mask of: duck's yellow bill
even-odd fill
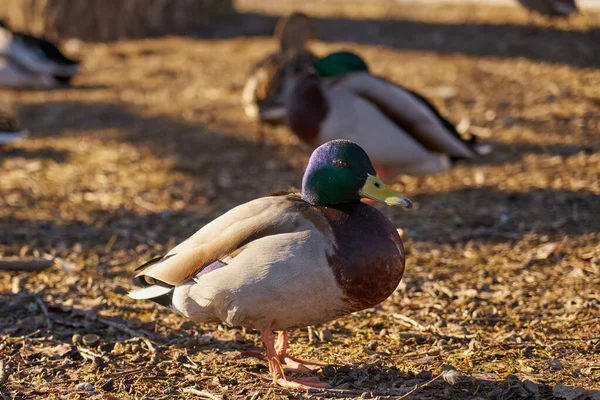
[[[359,194],[363,197],[371,199],[385,204],[389,206],[403,206],[407,208],[411,208],[413,204],[410,200],[395,192],[390,189],[376,176],[368,174],[368,178],[363,186],[359,191]]]

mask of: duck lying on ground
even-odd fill
[[[305,14],[296,12],[278,22],[274,36],[279,42],[279,49],[258,62],[252,69],[244,87],[242,95],[242,100],[247,116],[262,122],[274,124],[280,124],[285,123],[285,105],[286,99],[290,92],[299,73],[306,70],[318,59],[306,46],[308,42],[316,36],[317,28],[313,20]]]
[[[288,123],[292,132],[314,148],[332,139],[349,139],[364,147],[382,177],[388,169],[394,169],[406,174],[416,175],[433,173],[450,168],[454,160],[475,158],[490,151],[487,147],[476,144],[476,138],[463,139],[452,124],[444,118],[428,100],[416,93],[370,73],[366,63],[356,54],[346,51],[333,53],[315,63],[312,70],[297,82],[287,102]]]
[[[566,17],[577,12],[578,10],[575,0],[516,0],[522,5],[531,11],[534,11],[542,15],[560,17]]]

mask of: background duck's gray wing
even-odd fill
[[[393,83],[365,72],[347,74],[339,84],[343,84],[354,92],[379,108],[381,112],[427,149],[434,152],[443,153],[458,158],[472,158],[477,155],[470,143],[462,139],[453,125],[441,116],[434,106],[422,97]]]
[[[226,257],[250,242],[259,238],[280,233],[293,232],[302,225],[304,212],[309,206],[296,196],[278,196],[261,198],[238,206],[209,223],[189,238],[174,248],[159,260],[151,260],[144,269],[137,274],[135,278],[141,278],[151,284],[153,280],[174,286],[182,284],[191,279],[204,268],[213,262]],[[145,278],[151,278],[150,282]]]

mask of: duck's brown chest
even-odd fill
[[[352,203],[329,207],[318,207],[329,223],[333,231],[336,243],[333,252],[328,255],[328,260],[338,284],[346,296],[351,312],[374,306],[384,300],[393,293],[400,281],[404,271],[404,250],[402,242],[397,231],[390,221],[374,208],[362,203]]]

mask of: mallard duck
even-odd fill
[[[448,169],[454,160],[473,158],[489,150],[475,144],[475,137],[464,141],[451,123],[444,118],[428,100],[416,93],[370,73],[367,64],[356,54],[349,52],[335,52],[313,63],[313,70],[298,80],[287,102],[288,124],[292,132],[309,145],[315,147],[330,140],[339,138],[351,140],[362,146],[372,159],[381,176],[392,167],[406,174],[426,174]]]
[[[402,241],[392,223],[373,207],[359,200],[367,198],[392,206],[412,207],[410,201],[386,187],[378,177],[366,152],[355,143],[345,140],[336,140],[324,144],[313,152],[303,177],[301,193],[290,193],[263,197],[238,206],[208,224],[168,253],[141,266],[134,280],[141,288],[128,294],[135,299],[149,299],[166,306],[196,322],[223,322],[259,330],[266,349],[266,357],[274,383],[289,388],[328,387],[315,377],[305,378],[286,378],[281,368],[306,372],[318,368],[321,364],[302,360],[286,355],[287,330],[323,323],[353,312],[374,306],[387,298],[397,287],[404,272],[404,253]],[[277,344],[272,331],[280,331]]]
[[[12,31],[4,22],[0,21],[0,87],[19,88],[32,88],[47,89],[67,85],[71,79],[78,71],[78,62],[70,59],[63,55],[55,45],[45,40],[24,33]]]
[[[0,145],[1,145],[17,140],[26,136],[27,132],[20,129],[18,119],[16,114],[14,110],[11,106],[4,104],[0,104]]]
[[[243,90],[242,97],[245,113],[251,118],[263,122],[277,124],[285,122],[285,100],[289,94],[297,74],[309,67],[318,59],[306,46],[307,42],[316,36],[317,29],[313,20],[305,14],[296,12],[278,22],[274,36],[280,42],[278,51],[269,55],[257,63],[252,69]]]
[[[542,15],[551,16],[559,16],[563,17],[568,16],[578,11],[575,0],[516,0],[522,5],[531,11],[535,11]]]

